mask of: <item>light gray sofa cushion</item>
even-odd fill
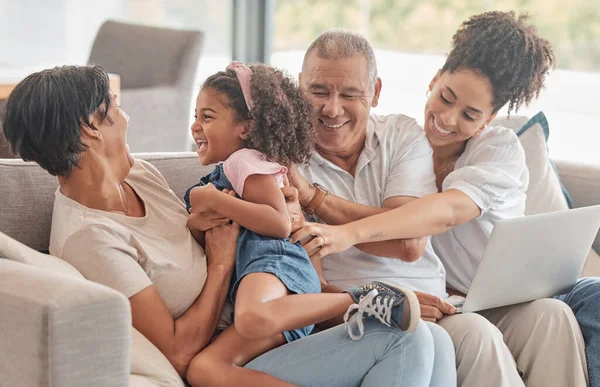
[[[58,180],[32,162],[24,162],[19,159],[0,159],[0,196],[2,200],[0,222],[0,231],[36,250],[47,250],[49,245],[49,234],[54,196],[54,192],[58,186]]]
[[[8,385],[37,386],[127,386],[130,372],[131,323],[129,302],[123,295],[111,289],[73,276],[58,274],[7,259],[0,259],[0,352],[5,361],[0,362],[0,379]]]
[[[0,260],[0,264],[12,261],[23,266],[41,270],[48,275],[35,277],[37,281],[34,286],[17,287],[2,295],[8,300],[6,305],[39,296],[39,288],[45,289],[54,287],[61,276],[82,280],[78,285],[83,289],[72,291],[88,293],[95,288],[105,292],[107,288],[102,286],[89,289],[89,282],[73,267],[65,261],[50,255],[40,253],[28,247],[0,232],[0,256],[7,258]],[[156,387],[183,387],[183,382],[173,367],[162,353],[144,336],[132,327],[128,326],[131,331],[131,351],[125,351],[125,346],[113,347],[114,355],[105,354],[109,358],[121,359],[130,356],[131,368],[129,378],[129,387],[151,386]],[[52,359],[62,358],[61,351],[81,353],[81,348],[77,348],[77,344],[84,346],[90,345],[87,337],[77,342],[62,340],[62,336],[68,332],[59,333],[58,331],[70,330],[74,336],[79,333],[70,325],[74,324],[81,328],[77,319],[81,316],[77,313],[67,313],[63,311],[54,313],[65,321],[56,322],[50,321],[50,326],[54,326],[55,335],[38,341],[39,349],[34,351],[35,342],[31,344],[32,348],[28,351],[46,354],[30,362],[32,367],[38,367],[43,374],[45,368],[50,368],[51,375],[57,372],[51,368],[57,366],[51,361],[45,361],[52,354],[47,354],[44,346],[53,336],[57,354]],[[96,321],[101,330],[88,328],[81,333],[87,336],[95,334],[103,335],[103,329],[109,329],[116,324],[120,327],[130,325],[129,313],[123,321],[123,315],[115,314],[106,316]],[[10,329],[15,329],[23,322],[19,314],[12,314],[1,321],[6,325],[6,332],[0,326],[0,333],[5,333],[3,338],[7,339],[14,335]],[[15,372],[19,370],[12,368],[2,369],[0,363],[0,381],[20,380],[21,376]],[[37,319],[45,319],[44,314],[34,314],[20,329],[26,333],[32,325],[37,326]],[[54,293],[45,298],[49,309],[55,308],[54,297],[69,296],[62,291],[63,287],[57,286],[59,294]],[[35,275],[35,271],[20,270],[14,273],[13,283],[19,283],[19,276]],[[113,376],[109,371],[104,381],[98,381],[98,385],[111,385]],[[9,347],[1,346],[2,338],[0,338],[0,357],[8,353]],[[99,305],[78,305],[79,309],[92,309]],[[105,325],[105,318],[116,320]],[[24,278],[22,282],[28,283],[32,278]],[[90,302],[94,304],[94,298],[90,296]],[[50,328],[47,333],[42,331],[42,335],[51,333]],[[0,294],[4,291],[0,283]],[[16,294],[16,298],[7,299]],[[7,282],[4,286],[10,286]],[[28,307],[25,303],[22,307]],[[58,278],[51,275],[56,274]]]
[[[60,274],[77,278],[84,279],[83,275],[67,262],[59,258],[46,254],[41,253],[9,237],[0,231],[0,257],[5,257],[13,261],[36,267],[50,273]]]

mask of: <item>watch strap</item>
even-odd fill
[[[320,188],[317,184],[313,184],[313,185],[316,189],[315,193],[308,204],[307,205],[304,209],[305,212],[309,215],[314,215],[316,210],[328,194],[328,192]]]

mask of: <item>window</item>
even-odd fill
[[[97,32],[103,22],[108,19],[145,25],[182,29],[196,29],[204,32],[204,40],[195,82],[197,86],[196,93],[202,81],[215,72],[223,69],[231,59],[232,47],[232,1],[192,0],[105,0],[98,2],[75,0],[22,0],[16,1],[0,0],[0,52],[4,53],[0,59],[0,78],[17,80],[32,72],[59,65],[72,64],[86,64]],[[196,98],[192,98],[187,119],[191,121]]]
[[[232,43],[232,2],[203,0],[104,0],[100,2],[73,0],[24,0],[14,1],[0,0],[0,51],[4,53],[0,60],[0,70],[4,73],[32,71],[57,65],[86,63],[96,34],[102,23],[108,19],[154,26],[202,30],[205,34],[204,43],[197,76],[198,83],[213,73],[223,68],[231,59]]]
[[[600,4],[586,0],[575,0],[567,4],[558,0],[458,0],[450,2],[442,0],[278,0],[276,4],[271,65],[287,69],[293,75],[299,73],[305,49],[319,33],[334,27],[352,29],[366,36],[374,47],[383,84],[382,95],[375,113],[403,113],[422,121],[427,85],[435,73],[443,64],[454,33],[462,21],[475,14],[490,10],[512,10],[530,13],[541,35],[553,44],[558,63],[556,70],[551,73],[539,99],[516,113],[530,116],[542,109],[548,118],[551,130],[549,146],[552,158],[600,163],[600,153],[596,149],[600,139]]]

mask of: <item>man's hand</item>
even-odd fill
[[[454,306],[433,295],[421,292],[415,291],[414,292],[419,301],[421,310],[421,320],[427,321],[435,323],[446,315],[450,315],[455,314],[456,310]]]
[[[316,189],[302,176],[295,164],[291,164],[288,169],[287,176],[290,185],[294,187],[298,190],[298,198],[300,206],[304,207],[308,205],[314,194]]]
[[[211,182],[205,186],[199,186],[192,189],[190,193],[190,205],[191,203],[190,213],[204,213],[209,212],[213,210],[212,206],[214,195],[221,194]]]

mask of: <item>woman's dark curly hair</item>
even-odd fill
[[[555,64],[555,58],[550,43],[538,35],[535,27],[529,23],[529,15],[516,16],[514,12],[502,12],[494,11],[473,16],[463,23],[453,38],[452,49],[441,71],[453,72],[465,69],[474,70],[487,78],[492,88],[494,113],[499,110],[508,102],[508,112],[517,111],[523,105],[527,105],[533,98],[537,98],[544,84],[546,74]]]
[[[251,94],[255,104],[253,111],[249,111],[244,98],[240,84],[233,70],[222,71],[210,76],[204,83],[201,89],[212,89],[225,95],[237,121],[254,119],[246,143],[247,148],[258,150],[266,155],[267,159],[288,166],[292,163],[303,163],[309,160],[314,138],[311,118],[313,113],[312,106],[304,93],[290,77],[280,70],[261,64],[250,65],[252,71],[251,82]]]

